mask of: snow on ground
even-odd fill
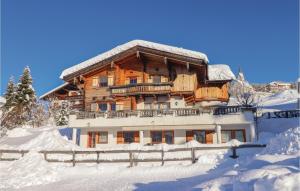
[[[0,139],[1,148],[25,148],[33,150],[20,159],[12,162],[0,162],[0,190],[28,190],[32,191],[39,190],[54,190],[58,191],[67,190],[146,190],[233,190],[239,191],[266,190],[290,190],[295,191],[299,189],[298,185],[300,173],[299,169],[300,127],[295,128],[271,138],[271,134],[261,135],[270,138],[269,145],[265,148],[256,148],[242,149],[238,150],[239,159],[232,159],[228,156],[232,153],[225,150],[209,151],[203,151],[197,154],[198,160],[196,164],[190,164],[190,162],[170,163],[166,163],[164,167],[154,163],[139,165],[129,169],[127,164],[77,164],[73,168],[70,164],[56,163],[48,163],[43,160],[43,156],[35,151],[43,148],[52,149],[60,149],[66,145],[66,148],[74,149],[74,145],[60,136],[55,128],[45,127],[41,129],[34,129],[26,128],[25,131],[16,129],[8,133],[8,136]],[[183,147],[202,146],[200,144],[193,141],[181,146]],[[138,144],[126,145],[130,149],[136,149],[141,147]],[[164,146],[167,149],[173,148],[164,144],[155,146],[159,149]],[[234,140],[226,144],[236,145],[240,144],[238,141]],[[46,132],[50,139],[46,139],[44,132]]]
[[[51,126],[44,126],[46,127],[34,128],[16,128],[7,132],[7,136],[2,137],[0,140],[0,149],[8,149],[29,150],[63,150],[67,150],[79,148],[78,146],[67,140],[67,138],[62,137],[58,131],[58,129]]]

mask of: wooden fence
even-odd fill
[[[129,166],[132,167],[137,163],[142,162],[160,162],[163,166],[165,162],[174,161],[190,161],[194,164],[197,160],[195,153],[195,151],[200,150],[211,150],[228,149],[232,149],[232,154],[230,157],[234,158],[238,158],[237,149],[247,148],[262,147],[267,146],[263,144],[244,144],[239,146],[230,146],[208,147],[204,147],[182,148],[178,148],[165,151],[163,150],[106,150],[108,151],[102,150],[97,150],[85,151],[81,150],[67,151],[48,151],[44,150],[38,152],[44,155],[44,159],[48,162],[53,162],[72,163],[73,167],[77,163],[98,163],[96,164],[103,163],[129,163]],[[22,157],[30,151],[27,150],[0,150],[0,161],[11,161],[21,159],[19,158],[4,158],[1,156],[5,153],[14,154],[18,154]],[[106,160],[100,159],[100,154],[121,154],[128,153],[128,159],[120,159]],[[160,158],[153,158],[139,159],[134,157],[134,153],[160,153]],[[190,157],[174,158],[165,158],[165,153],[184,152],[190,152]],[[69,155],[72,159],[67,160],[51,159],[47,156],[54,154]],[[87,154],[85,155],[94,154],[97,156],[96,159],[90,159],[76,160],[76,155],[80,154]]]

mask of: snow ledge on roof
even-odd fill
[[[69,84],[69,82],[66,82],[60,85],[45,93],[38,98],[41,99],[42,99],[48,95],[56,91],[57,90],[58,90]]]
[[[185,49],[167,45],[152,42],[141,40],[134,40],[118,46],[108,51],[98,55],[92,58],[78,64],[66,69],[61,73],[60,78],[62,79],[66,76],[78,71],[84,68],[88,67],[111,57],[120,53],[136,46],[140,46],[153,49],[159,50],[176,54],[203,60],[208,63],[208,58],[206,57],[208,56],[203,53],[195,51]]]
[[[213,81],[224,80],[232,80],[236,79],[235,76],[228,65],[222,64],[218,64],[214,65],[208,65],[208,79]]]

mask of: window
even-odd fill
[[[242,130],[236,130],[235,133],[235,139],[239,140],[241,142],[245,142],[244,131]]]
[[[97,112],[98,107],[97,103],[92,103],[91,106],[91,111],[95,112],[96,110]]]
[[[197,130],[193,131],[194,135],[193,134],[194,140],[195,140],[199,142],[200,143],[206,143],[205,136],[206,136],[205,131]]]
[[[151,131],[151,135],[152,143],[155,144],[162,143],[173,144],[174,142],[174,132],[172,131]]]
[[[162,131],[152,131],[151,133],[152,143],[157,144],[158,143],[162,143]]]
[[[92,82],[92,86],[94,87],[98,87],[99,80],[98,77],[93,77]]]
[[[102,87],[107,87],[108,85],[108,77],[106,76],[102,76],[101,75],[100,80],[99,86]]]
[[[108,132],[99,132],[99,134],[98,138],[97,143],[101,144],[105,144],[108,143]]]
[[[124,142],[125,143],[133,143],[134,141],[134,132],[123,132]]]
[[[231,131],[221,131],[221,135],[222,143],[224,143],[228,142],[232,139],[231,135]]]
[[[99,106],[99,110],[103,112],[107,111],[107,103],[100,103]]]
[[[130,82],[129,80],[130,84],[137,84],[137,77],[134,77],[130,78]]]
[[[96,144],[104,144],[108,143],[108,132],[88,132],[88,147],[95,148],[96,146]]]
[[[246,141],[245,138],[245,131],[243,130],[225,130],[221,131],[222,144],[223,143],[225,143],[231,140],[232,139],[236,139],[240,141],[240,142],[244,142]]]
[[[111,103],[111,111],[116,111],[116,104],[115,103]]]
[[[153,83],[161,83],[161,76],[153,76],[152,79],[153,79]]]
[[[174,142],[174,138],[173,131],[164,131],[164,133],[165,143],[169,144],[173,144]]]

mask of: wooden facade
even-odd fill
[[[83,97],[81,110],[90,111],[128,110],[145,109],[150,107],[145,106],[141,106],[148,96],[154,98],[154,103],[159,102],[159,96],[168,96],[168,103],[173,96],[179,96],[183,98],[188,106],[192,106],[203,101],[215,101],[226,102],[229,100],[228,87],[228,80],[210,81],[208,79],[207,63],[203,61],[171,54],[162,51],[147,49],[141,47],[137,47],[123,52],[113,57],[98,64],[82,69],[82,73],[78,72],[65,78],[69,84],[75,85]]]
[[[170,98],[174,95],[181,96],[186,99],[187,104],[191,105],[203,101],[220,101],[225,102],[229,100],[228,89],[228,81],[223,81],[211,82],[207,80],[207,66],[204,64],[194,64],[183,61],[170,59],[156,55],[137,52],[135,52],[119,60],[113,60],[108,64],[96,70],[95,69],[80,76],[84,81],[83,85],[85,109],[87,111],[100,111],[98,104],[107,103],[107,110],[137,110],[137,104],[143,101],[147,96],[152,96],[165,95]],[[77,82],[77,85],[81,80],[73,80],[69,83]],[[79,79],[79,77],[74,78]]]

